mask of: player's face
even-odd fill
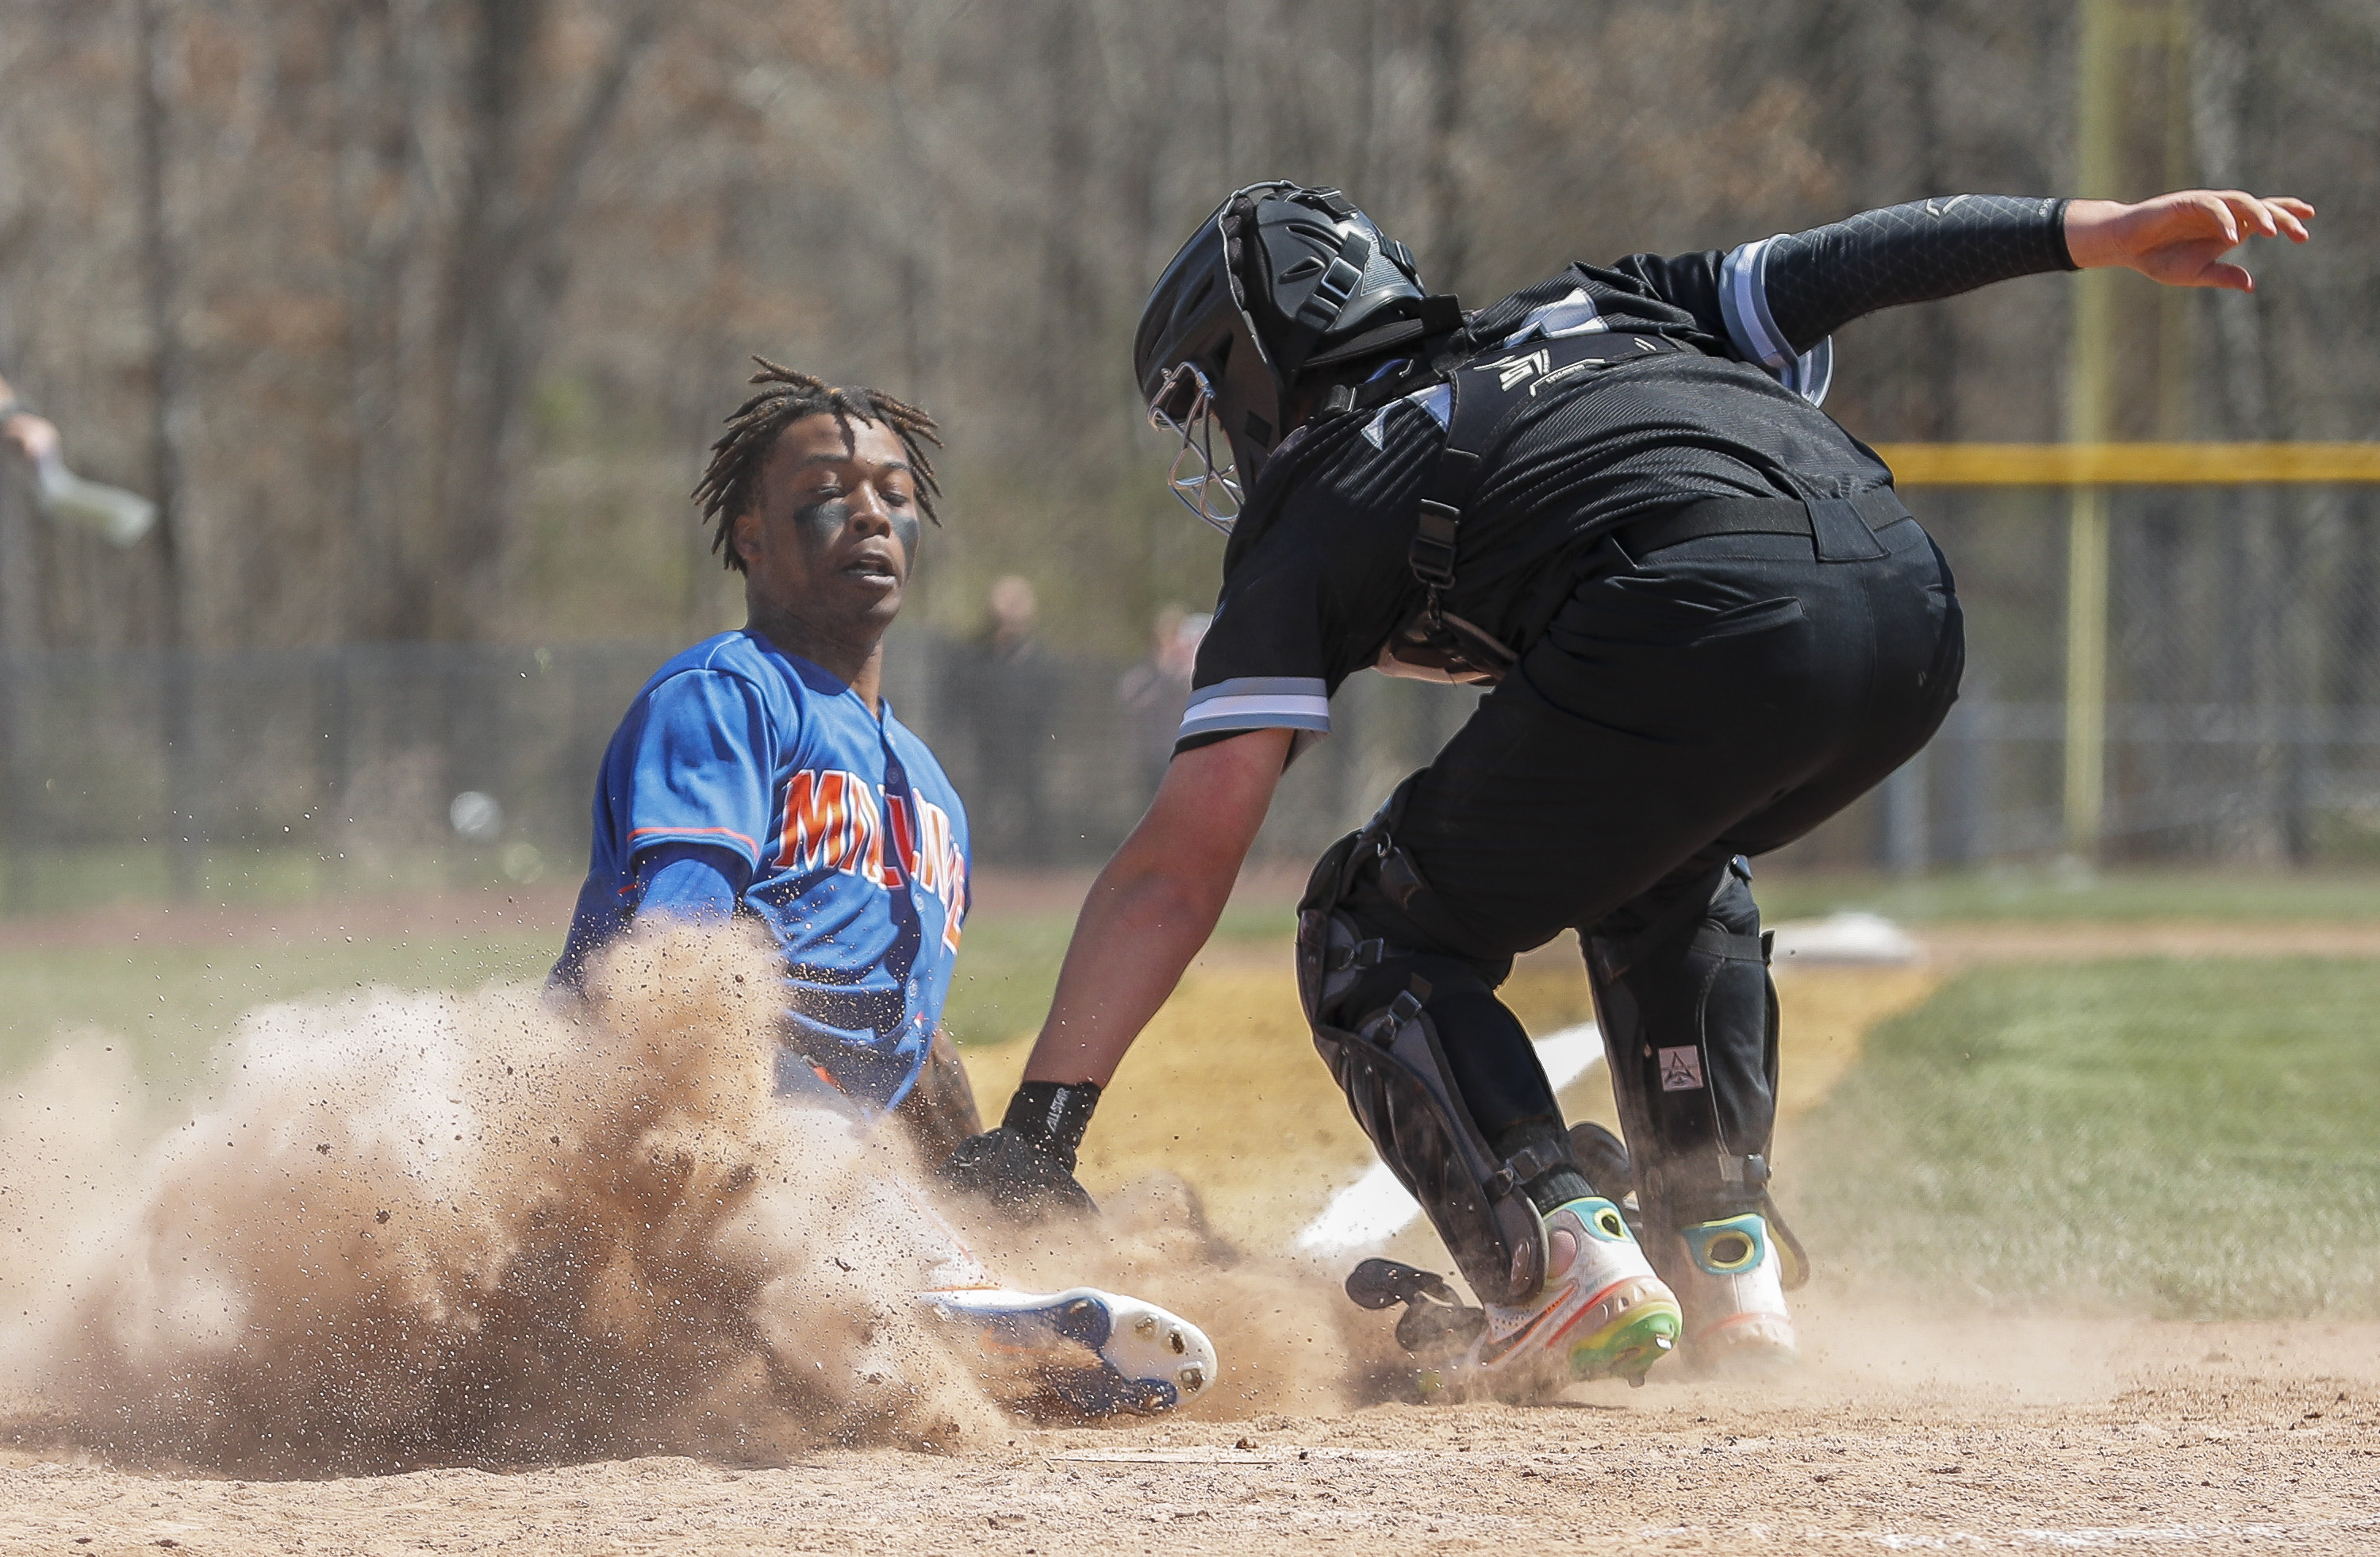
[[[896,434],[879,425],[819,414],[795,422],[780,435],[764,467],[758,503],[736,521],[735,543],[747,569],[747,593],[765,612],[789,614],[821,631],[854,634],[880,634],[897,613],[916,557],[920,535],[913,476]]]

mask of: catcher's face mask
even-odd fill
[[[1233,462],[1218,468],[1212,456],[1214,428],[1212,384],[1199,368],[1185,361],[1168,372],[1148,404],[1151,428],[1175,434],[1182,441],[1166,477],[1169,489],[1196,517],[1229,536],[1242,507],[1243,495]]]

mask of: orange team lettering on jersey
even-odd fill
[[[856,775],[845,775],[845,824],[834,867],[839,871],[857,875],[877,885],[881,885],[881,848],[876,792]]]
[[[945,925],[942,939],[946,948],[954,952],[959,945],[963,920],[966,911],[966,863],[962,851],[955,844],[951,818],[947,812],[929,802],[920,802],[918,848],[910,866],[920,881],[940,899],[944,908]]]
[[[773,864],[786,868],[842,868],[844,836],[849,824],[846,796],[855,784],[855,776],[841,770],[816,771],[805,769],[795,772],[787,789],[778,853]]]
[[[885,815],[888,828],[892,835],[893,856],[922,887],[927,884],[917,857],[909,805],[904,796],[888,792],[884,797]],[[898,866],[888,869],[887,887],[899,887],[902,883]]]
[[[766,927],[778,945],[791,996],[783,1008],[803,1056],[867,1109],[890,1109],[913,1083],[949,994],[966,891],[964,864],[968,828],[963,802],[929,750],[884,706],[871,706],[838,678],[749,633],[721,634],[674,657],[649,681],[607,745],[596,790],[588,876],[555,977],[577,987],[602,947],[625,933],[650,903],[651,866],[662,850],[710,846],[750,863],[735,911]],[[858,1027],[837,1025],[855,1008],[866,1018]]]
[[[917,803],[915,812],[905,796],[884,794],[880,814],[878,791],[847,770],[795,771],[788,783],[775,864],[788,869],[829,869],[856,875],[888,889],[903,887],[905,868],[919,887],[938,897],[944,908],[943,945],[956,950],[965,909],[966,863],[955,841],[950,814],[931,802]],[[891,855],[885,851],[885,832],[891,832]]]
[[[889,793],[885,798],[886,815],[896,858],[905,864],[919,888],[936,896],[943,904],[945,923],[944,946],[955,951],[965,911],[964,896],[965,863],[953,842],[951,820],[946,811],[929,802],[920,802],[914,816],[908,801],[903,796]]]

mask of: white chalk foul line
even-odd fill
[[[1973,1549],[2024,1550],[2042,1548],[2075,1550],[2117,1550],[2130,1547],[2252,1542],[2299,1544],[2319,1536],[2380,1527],[2380,1521],[2348,1520],[2297,1523],[2223,1523],[2088,1527],[2068,1529],[2022,1528],[2010,1531],[1951,1531],[1941,1534],[1907,1534],[1868,1531],[1804,1531],[1805,1538],[1840,1541],[1864,1540],[1888,1551],[1925,1551]],[[1642,1539],[1713,1534],[1682,1527],[1640,1529]]]
[[[1297,1234],[1293,1246],[1302,1252],[1338,1254],[1383,1243],[1418,1215],[1420,1208],[1385,1164],[1375,1163],[1357,1181],[1334,1194],[1321,1213]],[[1536,1048],[1551,1087],[1558,1092],[1603,1059],[1600,1032],[1593,1022],[1562,1029],[1536,1041]]]

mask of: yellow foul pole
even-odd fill
[[[2107,490],[2097,485],[2075,485],[2069,493],[2063,810],[2064,844],[2070,855],[2095,857],[2101,839],[2106,778],[2108,537]],[[2111,199],[2119,193],[2119,68],[2125,0],[2082,0],[2079,18],[2077,196]],[[2108,400],[2113,325],[2112,271],[2090,271],[2075,277],[2065,434],[2071,444],[2102,444],[2111,437]]]
[[[2094,271],[2076,277],[2064,433],[2075,457],[2069,503],[2063,840],[2070,855],[2089,860],[2101,851],[2107,778],[2109,558],[2108,484],[2146,477],[2107,473],[2108,457],[2120,448],[2143,456],[2175,445],[2110,445],[2118,431],[2113,390],[2119,306],[2115,272]],[[2191,0],[2080,0],[2076,195],[2109,199],[2148,192],[2126,187],[2128,173],[2160,163],[2166,187],[2179,187],[2191,177],[2188,68]],[[2180,437],[2187,418],[2187,314],[2181,298],[2166,297],[2159,309],[2155,421],[2160,437]],[[2266,469],[2291,468],[2289,453],[2265,445]],[[2155,463],[2179,467],[2192,461],[2170,455]],[[2317,458],[2301,446],[2289,453]]]
[[[2320,484],[2380,484],[2380,442],[2149,442],[2030,444],[1964,442],[1957,443],[1881,443],[1875,446],[1900,487],[2194,486]]]

